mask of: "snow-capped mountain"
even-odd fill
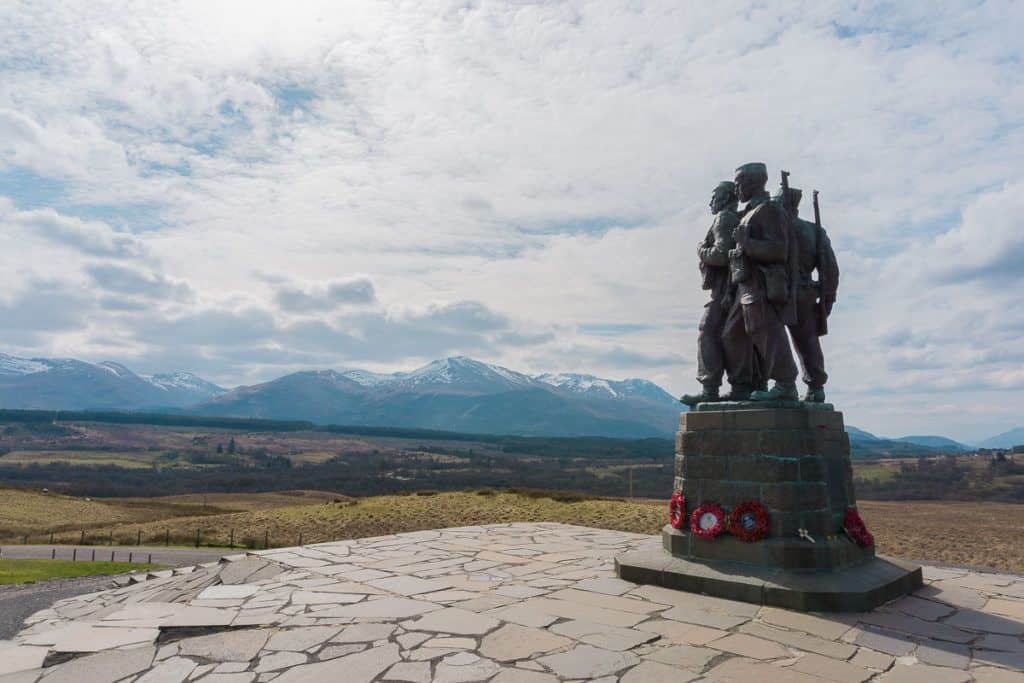
[[[358,369],[297,372],[263,384],[239,388],[190,409],[204,414],[306,420],[323,423],[416,427],[467,432],[534,435],[666,436],[675,430],[682,406],[661,388],[644,380],[608,380],[586,375],[553,374],[534,376],[460,356],[434,361],[413,371],[384,374]]]
[[[165,373],[142,377],[154,385],[166,391],[184,391],[196,394],[205,394],[211,396],[225,393],[225,389],[213,383],[203,379],[190,372],[179,371],[170,373]]]
[[[149,377],[138,375],[122,364],[108,361],[93,364],[73,359],[22,358],[0,353],[0,407],[36,409],[129,409],[182,407],[204,401],[226,391],[220,387],[185,371]]]
[[[349,370],[342,374],[363,386],[392,391],[408,391],[427,390],[464,392],[514,390],[531,386],[535,383],[531,377],[500,366],[488,364],[463,356],[457,356],[434,361],[410,372],[398,372],[390,374],[373,373],[362,370]]]
[[[21,358],[0,354],[0,408],[127,410],[174,408],[197,414],[308,420],[319,423],[414,427],[467,432],[534,435],[586,435],[632,437],[666,436],[675,431],[681,406],[657,385],[640,379],[616,381],[587,375],[561,374],[529,375],[461,356],[437,360],[409,372],[377,373],[359,369],[300,371],[260,384],[227,391],[189,372],[177,372],[143,376],[116,362],[88,363],[72,359]]]
[[[533,378],[566,391],[594,397],[620,400],[638,398],[670,404],[674,407],[678,406],[678,401],[653,382],[641,379],[609,380],[586,374],[561,373],[557,374],[545,373]]]

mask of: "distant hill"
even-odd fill
[[[847,424],[846,430],[850,438],[852,458],[894,458],[901,457],[908,458],[958,452],[970,450],[967,446],[941,436],[912,436],[895,439],[887,439]]]
[[[317,370],[294,373],[262,384],[238,388],[193,407],[188,412],[207,415],[307,420],[324,423],[414,427],[464,432],[550,436],[592,436],[631,437],[668,436],[675,431],[681,406],[676,399],[650,381],[635,379],[616,381],[585,375],[564,374],[531,376],[465,357],[452,357],[433,362],[414,371],[384,374],[358,370]]]
[[[980,447],[987,448],[1011,448],[1017,445],[1024,445],[1024,427],[1018,427],[1005,432],[985,440],[979,444]]]
[[[919,435],[921,436],[907,436],[894,439],[896,441],[945,450],[949,452],[967,452],[973,450],[970,446],[945,437],[939,436]]]
[[[28,409],[98,409],[131,410],[146,408],[183,407],[207,400],[224,392],[223,388],[187,372],[154,375],[150,377],[136,374],[124,366],[115,362],[89,363],[73,359],[21,358],[0,353],[0,407]]]
[[[845,429],[850,438],[851,442],[872,442],[881,441],[882,439],[869,432],[860,429],[851,425],[846,425]]]

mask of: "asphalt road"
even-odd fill
[[[59,600],[77,595],[103,590],[113,586],[113,576],[92,576],[67,579],[56,579],[32,584],[0,585],[0,640],[9,639],[21,629],[25,619],[32,614],[48,607]],[[130,554],[134,563],[145,563],[152,552],[152,563],[168,566],[186,566],[216,560],[231,551],[178,548],[123,546],[5,546],[0,549],[0,557],[12,559],[50,559],[52,550],[56,550],[57,559],[72,559],[76,549],[78,561],[91,560],[93,550],[96,550],[96,561],[110,561],[112,551],[116,562],[127,562]]]

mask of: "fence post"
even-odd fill
[[[113,550],[111,550],[111,557],[110,562],[113,563],[114,561],[115,555],[115,551]]]
[[[94,547],[92,550],[91,557],[91,561],[95,562],[96,558],[96,550]]]
[[[85,543],[85,533],[84,528],[81,532],[80,541],[80,545],[84,545]]]
[[[73,549],[73,556],[72,561],[77,561],[77,547]]]
[[[55,558],[55,548],[52,548],[51,551],[51,560],[54,560]]]
[[[169,545],[169,529],[165,529],[165,547]]]
[[[267,549],[269,548],[269,530],[265,528],[265,537],[264,548]]]
[[[113,546],[113,534],[112,529],[109,533],[109,545],[112,546]]]
[[[303,535],[301,531],[299,534],[299,536],[298,545],[301,546],[303,545]]]
[[[195,547],[198,548],[200,544],[200,530],[201,529],[197,528],[195,538]]]
[[[152,553],[149,553],[147,561],[147,564],[152,564]]]
[[[141,530],[140,528],[137,532],[137,546],[141,546]]]
[[[128,562],[129,564],[133,563],[133,554],[131,551],[129,554]]]
[[[230,530],[230,534],[229,547],[233,549],[234,545],[234,530],[232,527]]]

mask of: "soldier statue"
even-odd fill
[[[736,169],[735,182],[739,201],[747,203],[740,213],[740,223],[733,233],[736,245],[730,252],[730,277],[736,288],[736,294],[725,323],[722,336],[727,370],[732,388],[728,400],[797,400],[796,378],[797,373],[785,327],[796,324],[796,240],[790,239],[789,216],[778,203],[773,202],[765,189],[768,178],[765,163],[747,163]],[[775,385],[769,390],[754,390],[760,388],[766,389],[769,378]]]
[[[713,191],[710,203],[713,220],[704,240],[698,244],[698,254],[703,290],[710,290],[710,300],[705,304],[698,335],[698,380],[702,386],[701,393],[682,396],[681,402],[692,407],[701,402],[719,401],[719,390],[725,369],[724,352],[721,336],[732,299],[732,286],[729,273],[729,253],[735,246],[733,232],[739,223],[735,185],[732,181],[721,181]]]
[[[802,400],[810,402],[825,402],[824,386],[828,378],[819,337],[827,333],[827,321],[836,298],[839,279],[838,264],[828,236],[820,224],[820,217],[815,196],[815,223],[799,218],[799,206],[803,192],[796,188],[780,189],[774,198],[790,215],[790,234],[798,242],[798,283],[796,299],[796,322],[787,326],[802,368],[802,379],[808,388]],[[816,282],[811,275],[816,269],[818,277]]]

